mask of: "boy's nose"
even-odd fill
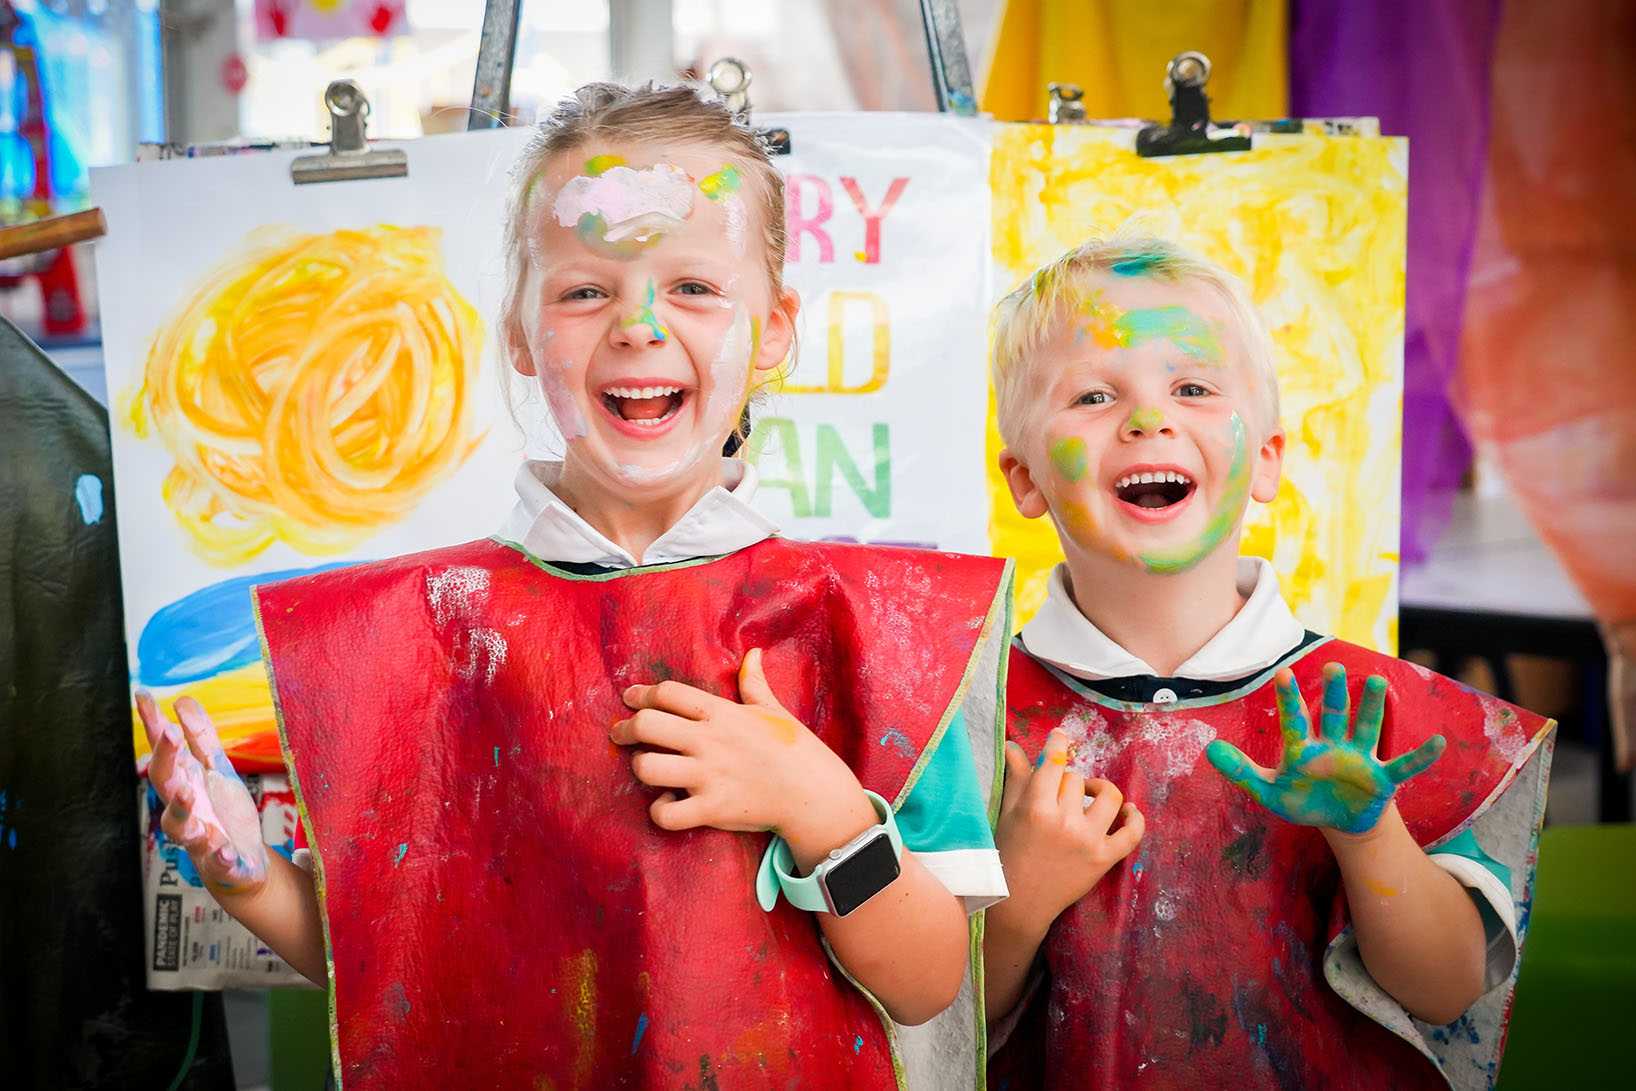
[[[1122,426],[1121,432],[1127,439],[1146,435],[1171,434],[1171,429],[1161,410],[1149,407],[1140,407],[1132,410]]]

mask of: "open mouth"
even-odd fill
[[[1164,509],[1180,503],[1188,498],[1197,486],[1186,474],[1172,471],[1158,471],[1129,474],[1115,482],[1115,492],[1120,500],[1137,507],[1147,509]]]
[[[603,404],[613,416],[631,425],[650,428],[657,427],[674,418],[685,402],[687,391],[679,386],[649,386],[645,387],[610,387],[600,392]]]

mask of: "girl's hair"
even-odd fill
[[[991,367],[999,428],[1009,443],[1017,441],[1035,386],[1035,355],[1060,316],[1077,312],[1096,290],[1092,277],[1101,274],[1140,276],[1170,283],[1200,283],[1219,294],[1238,328],[1239,341],[1257,385],[1255,423],[1266,436],[1279,427],[1279,394],[1272,341],[1242,282],[1224,268],[1167,240],[1122,229],[1108,238],[1092,238],[1036,271],[997,305]]]
[[[783,179],[771,162],[764,140],[720,101],[691,86],[649,83],[634,87],[599,81],[582,86],[539,121],[513,168],[504,228],[506,282],[500,317],[504,382],[514,363],[528,352],[521,316],[530,255],[529,238],[538,179],[553,156],[587,149],[602,142],[710,145],[721,148],[745,176],[758,199],[765,254],[765,266],[775,303],[782,291],[786,238]],[[730,454],[748,436],[748,410],[727,444]]]

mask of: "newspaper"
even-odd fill
[[[309,981],[283,961],[219,906],[203,885],[187,854],[159,829],[162,804],[145,777],[139,783],[137,802],[143,836],[144,908],[146,919],[146,973],[148,988],[160,990],[218,990],[228,988],[313,987]],[[293,794],[284,775],[266,774],[244,777],[261,817],[263,838],[270,850],[290,857],[304,843]]]

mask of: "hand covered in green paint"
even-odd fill
[[[777,700],[764,676],[760,649],[751,649],[741,664],[739,683],[742,704],[676,681],[628,687],[623,698],[635,714],[613,726],[610,736],[616,744],[643,746],[631,760],[638,781],[667,790],[653,802],[650,813],[655,824],[670,831],[704,826],[737,831],[775,830],[789,842],[799,862],[812,849],[820,857],[875,822],[874,810],[851,769]]]
[[[1111,782],[1100,778],[1087,779],[1068,768],[1068,736],[1059,728],[1048,735],[1037,766],[1031,767],[1022,746],[1010,741],[1005,746],[1006,773],[996,839],[1011,898],[990,912],[1006,912],[1043,928],[1090,891],[1113,866],[1134,851],[1145,831],[1145,819]]]
[[[1283,754],[1277,769],[1265,769],[1250,761],[1242,751],[1220,739],[1210,742],[1205,754],[1213,766],[1233,784],[1275,814],[1289,822],[1359,834],[1372,829],[1402,783],[1430,767],[1439,758],[1447,743],[1442,735],[1434,735],[1414,749],[1384,764],[1376,756],[1387,687],[1384,677],[1372,676],[1367,679],[1352,735],[1347,737],[1350,709],[1345,669],[1339,663],[1328,663],[1324,669],[1324,701],[1318,736],[1313,737],[1307,709],[1291,671],[1284,669],[1274,679],[1283,743]]]
[[[161,831],[184,849],[212,893],[243,896],[263,889],[268,875],[268,860],[255,801],[229,761],[212,722],[197,701],[182,696],[173,705],[182,729],[164,717],[149,693],[139,690],[136,701],[153,754],[149,769],[150,781],[165,806],[161,819]]]

